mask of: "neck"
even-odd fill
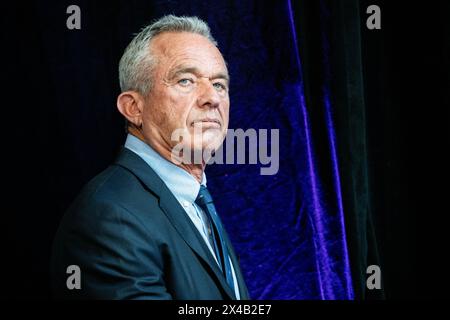
[[[206,165],[203,161],[202,164],[191,164],[179,163],[172,161],[172,153],[170,148],[166,148],[160,144],[152,141],[147,141],[141,132],[141,131],[133,127],[128,129],[128,133],[134,136],[149,145],[160,155],[165,159],[170,162],[181,168],[187,172],[191,175],[200,183],[202,182],[203,173]]]

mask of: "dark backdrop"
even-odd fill
[[[445,275],[447,197],[449,121],[449,49],[449,5],[443,2],[348,1],[230,1],[212,4],[206,1],[110,1],[35,1],[5,4],[1,21],[3,94],[3,157],[4,187],[2,206],[3,246],[2,254],[3,298],[49,298],[48,264],[52,239],[63,212],[83,185],[111,162],[124,138],[123,121],[114,107],[118,92],[117,63],[132,34],[154,18],[168,13],[197,15],[208,21],[230,66],[232,110],[230,128],[281,128],[280,171],[276,178],[258,176],[259,166],[215,166],[206,171],[218,203],[241,259],[245,275],[253,298],[279,299],[443,297],[448,281]],[[315,192],[302,176],[312,162],[321,185],[321,215],[316,222],[308,204]],[[365,290],[365,267],[373,263],[382,265],[384,291]],[[382,10],[382,30],[370,31],[365,28],[365,8],[370,4],[379,4]],[[82,30],[72,31],[66,29],[66,7],[77,3],[82,9]],[[328,227],[324,246],[332,251],[326,257],[318,248],[314,228],[322,220]],[[306,163],[302,157],[307,133],[314,144],[314,161]],[[340,204],[344,207],[345,229],[330,215]],[[330,281],[324,293],[319,280]],[[320,264],[338,251],[325,267]],[[347,257],[350,261],[351,279],[347,274]],[[340,178],[340,188],[336,189],[336,172]],[[298,97],[305,99],[304,104],[298,104]]]

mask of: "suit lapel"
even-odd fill
[[[230,299],[236,299],[233,291],[228,285],[224,276],[207,246],[196,228],[188,216],[175,197],[160,178],[148,164],[137,155],[126,148],[122,149],[115,163],[125,168],[131,172],[149,189],[159,197],[159,205],[160,207],[179,234],[187,244],[206,264]]]
[[[204,260],[213,272],[228,296],[232,299],[236,299],[234,293],[228,285],[224,276],[207,246],[205,242],[194,225],[176,199],[167,189],[168,192],[162,192],[160,200],[160,206],[176,229],[181,236],[194,252]]]

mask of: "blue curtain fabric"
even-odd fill
[[[310,119],[310,106],[306,103],[302,73],[302,59],[299,48],[295,14],[290,1],[273,2],[250,1],[221,3],[199,2],[186,4],[176,1],[154,5],[154,11],[161,14],[170,13],[189,15],[199,15],[209,23],[229,66],[231,77],[231,110],[230,129],[280,129],[279,151],[280,161],[278,174],[270,176],[260,175],[260,165],[213,165],[207,168],[209,186],[240,259],[243,271],[252,297],[256,299],[354,299],[347,249],[343,207],[341,198],[339,165],[336,154],[336,141],[333,122],[333,109],[324,86],[323,115],[322,124],[315,125]],[[327,137],[327,152],[319,153],[316,147],[315,135],[317,130],[324,130]],[[325,181],[332,183],[324,186]]]

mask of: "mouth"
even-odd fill
[[[209,118],[203,118],[205,119],[196,120],[192,122],[192,126],[197,125],[199,125],[203,127],[203,128],[208,127],[219,127],[221,126],[221,122],[217,119]]]

